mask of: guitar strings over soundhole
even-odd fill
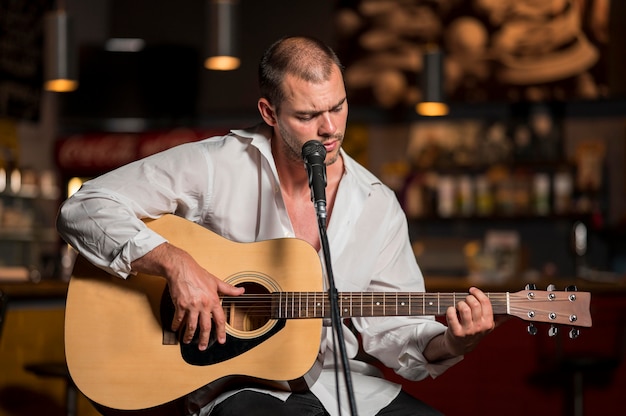
[[[252,295],[267,295],[269,292],[265,287],[255,282],[245,282],[236,285],[236,286],[245,288],[245,294],[240,297],[228,298],[228,300],[224,300],[222,305],[226,316],[226,322],[233,329],[238,332],[254,332],[259,330],[266,326],[270,320],[271,305],[267,301],[267,297],[260,297],[256,298]]]

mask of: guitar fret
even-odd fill
[[[345,316],[352,316],[352,295],[350,294],[348,294],[348,302],[349,308],[346,309],[346,312],[349,314]]]
[[[351,293],[350,296],[350,315],[351,317],[353,312],[354,308],[353,310],[352,300],[354,296]]]
[[[410,294],[401,293],[397,293],[399,294],[396,294],[396,314],[400,316],[401,315],[410,315]]]
[[[434,306],[432,311],[431,313],[435,314],[439,314],[442,304],[441,293],[437,293],[436,298],[436,306]]]
[[[396,311],[396,306],[394,301],[393,301],[395,293],[391,292],[392,293],[384,293],[383,298],[384,296],[385,304],[385,316],[395,316],[396,314],[395,309]]]
[[[380,293],[373,293],[372,296],[372,316],[384,316],[384,300],[380,298],[382,297]]]
[[[364,299],[363,292],[361,292],[360,295],[360,316],[363,316],[364,311],[363,310],[363,303]]]
[[[396,291],[395,296],[395,314],[397,317],[398,313],[398,295]]]
[[[303,307],[303,293],[301,292],[299,292],[299,311],[298,316],[302,318],[303,317],[307,318],[308,317],[307,314],[306,307]]]

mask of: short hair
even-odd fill
[[[343,66],[332,48],[316,38],[304,36],[289,36],[280,39],[272,44],[265,52],[262,57],[258,69],[259,85],[261,97],[266,98],[278,110],[284,98],[284,92],[281,86],[286,75],[290,74],[304,80],[316,83],[328,80],[334,64],[343,72]]]

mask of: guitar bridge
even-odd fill
[[[163,329],[162,336],[162,344],[165,345],[177,345],[178,341],[177,337],[177,333],[169,330]]]

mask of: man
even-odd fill
[[[287,236],[303,239],[320,251],[319,233],[307,175],[300,152],[304,143],[312,139],[320,140],[326,149],[328,234],[336,283],[339,291],[424,291],[424,281],[409,244],[406,219],[392,191],[341,150],[347,121],[348,105],[340,61],[329,47],[312,38],[287,37],[273,44],[264,55],[258,68],[261,96],[257,105],[264,122],[256,127],[177,147],[128,165],[90,181],[61,207],[57,226],[62,236],[91,262],[123,279],[137,272],[161,275],[167,280],[176,310],[171,329],[181,331],[183,342],[190,342],[198,329],[200,350],[207,349],[212,325],[219,343],[225,343],[225,315],[220,304],[220,296],[238,296],[244,290],[228,285],[198,265],[191,256],[148,229],[141,220],[172,213],[198,223],[234,241],[249,242]],[[416,380],[440,374],[474,348],[478,341],[495,327],[490,301],[482,292],[472,287],[469,296],[447,311],[448,328],[427,317],[353,318],[365,350],[404,377]],[[314,415],[339,414],[332,357],[329,352],[321,376],[307,393],[290,393],[257,389],[226,393],[197,412],[202,415],[281,414]],[[399,415],[437,414],[434,410],[400,391],[400,387],[372,374],[372,367],[352,359],[351,366],[358,413],[362,415],[388,414]],[[347,354],[353,358],[359,349],[356,335],[345,330]],[[341,397],[342,414],[348,413],[348,399]],[[334,348],[330,339],[322,343],[328,351]]]

